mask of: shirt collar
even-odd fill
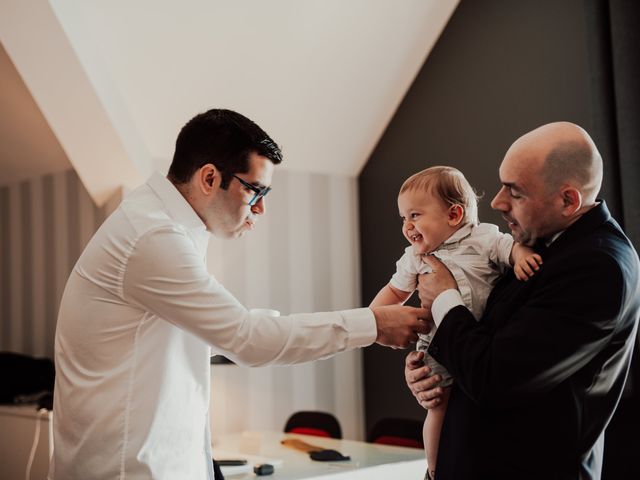
[[[548,247],[560,237],[565,230],[561,230],[563,231],[558,232],[555,234],[549,239],[544,242],[546,246],[547,247]]]
[[[468,222],[456,231],[441,244],[435,251],[444,250],[452,250],[456,248],[458,243],[471,235],[474,225]],[[415,254],[418,256],[422,256],[422,254]]]
[[[158,172],[154,172],[147,182],[149,186],[160,198],[166,207],[172,219],[188,228],[192,230],[201,230],[206,231],[206,227],[204,223],[196,213],[192,206],[188,203],[184,197],[170,181],[164,176]]]
[[[473,228],[473,224],[467,223],[460,228],[456,231],[448,238],[444,241],[442,245],[448,245],[459,242],[470,235]]]

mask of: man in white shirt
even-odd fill
[[[189,121],[178,136],[174,158],[167,179],[157,173],[127,197],[92,238],[71,273],[61,303],[55,340],[56,380],[54,399],[54,453],[48,479],[213,479],[209,430],[209,359],[212,348],[243,365],[290,364],[323,358],[345,350],[376,343],[403,348],[427,331],[425,310],[408,307],[388,307],[274,317],[251,314],[208,273],[204,260],[209,234],[237,238],[253,228],[265,209],[264,196],[269,192],[274,165],[282,161],[280,149],[259,126],[240,114],[226,110],[210,110]]]

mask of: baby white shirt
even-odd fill
[[[445,264],[455,278],[463,301],[477,320],[481,317],[488,297],[499,276],[507,269],[511,267],[510,256],[514,241],[511,235],[500,232],[496,225],[485,223],[476,225],[466,224],[449,237],[433,254]],[[408,246],[403,255],[396,264],[396,271],[390,282],[393,287],[401,291],[412,292],[417,288],[417,275],[431,272],[431,267],[423,261],[423,255],[414,253],[412,246]]]

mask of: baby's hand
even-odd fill
[[[514,266],[514,272],[518,280],[522,281],[526,281],[535,274],[542,264],[542,259],[540,255],[536,253],[530,253],[530,254],[523,256],[517,260]]]

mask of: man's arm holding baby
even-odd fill
[[[423,408],[434,408],[441,400],[442,390],[434,387],[437,381],[432,379],[438,376],[429,377],[428,367],[422,365],[423,352],[412,352],[406,357],[405,368],[405,378],[408,386],[414,396]],[[526,281],[538,271],[543,262],[541,256],[528,247],[514,241],[509,258],[510,262],[514,267],[514,273],[519,280]],[[427,275],[420,275],[432,283],[432,288],[420,288],[424,285],[420,283],[419,287],[422,306],[430,311],[436,297],[447,290],[457,289],[457,284],[451,275],[445,275],[436,280],[436,276]],[[435,268],[447,268],[430,258],[425,260]]]

